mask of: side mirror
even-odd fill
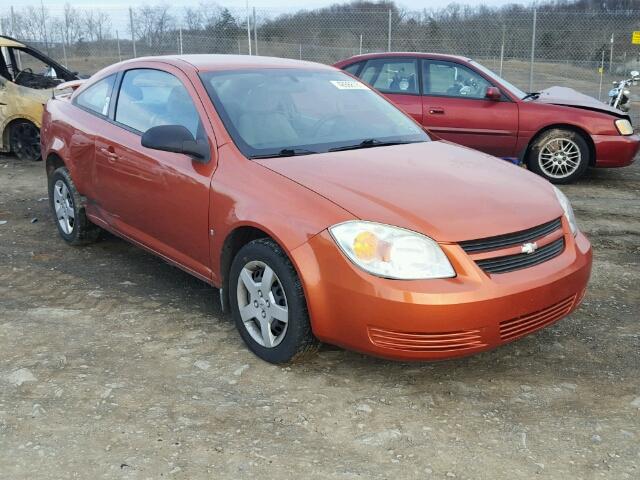
[[[210,151],[209,146],[205,140],[197,141],[186,127],[179,125],[161,125],[149,129],[142,135],[141,142],[142,146],[152,149],[190,155],[196,161],[203,163],[208,163],[210,159]]]
[[[502,97],[500,90],[496,87],[488,86],[485,93],[485,98],[491,100],[495,101],[499,101]]]

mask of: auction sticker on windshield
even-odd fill
[[[331,80],[330,82],[337,88],[343,90],[368,90],[367,86],[359,82],[351,80]]]

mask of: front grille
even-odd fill
[[[500,235],[476,240],[472,240],[460,242],[460,245],[466,253],[476,253],[500,249],[533,241],[557,230],[561,228],[561,219],[559,218],[538,226],[525,230],[513,233]]]
[[[524,336],[551,324],[568,314],[574,304],[576,296],[574,295],[544,309],[512,319],[501,322],[499,326],[500,332],[500,336],[503,341],[510,341],[520,337]]]
[[[369,326],[368,331],[370,339],[374,345],[384,348],[404,351],[419,352],[445,352],[470,350],[485,347],[487,344],[482,341],[480,330],[471,330],[447,332],[435,333],[410,333],[393,331]]]
[[[549,260],[561,254],[565,247],[564,237],[540,248],[533,253],[528,254],[526,253],[497,257],[483,260],[476,260],[478,266],[488,273],[504,273],[534,266]]]

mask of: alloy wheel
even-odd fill
[[[580,166],[582,158],[581,152],[579,146],[572,140],[568,138],[553,138],[544,144],[540,150],[538,158],[540,168],[547,176],[557,179],[562,179],[568,177],[576,171]]]
[[[289,316],[287,300],[281,281],[271,267],[260,261],[250,261],[242,269],[237,282],[237,300],[241,319],[244,326],[255,342],[266,348],[273,348],[280,344],[286,335]]]
[[[66,235],[70,235],[73,231],[75,224],[75,213],[73,199],[67,185],[61,180],[57,180],[54,186],[53,192],[54,200],[54,206],[55,212],[59,226]]]

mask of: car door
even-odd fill
[[[96,137],[96,154],[95,169],[97,200],[104,216],[114,230],[162,255],[204,279],[211,279],[208,228],[210,181],[215,168],[214,137],[201,101],[189,80],[179,69],[166,65],[161,70],[150,68],[137,68],[126,71],[120,75],[119,88],[111,123]],[[184,154],[152,150],[141,145],[141,136],[147,129],[160,125],[184,125],[196,138],[208,140],[211,150],[211,160],[205,165]]]
[[[411,116],[418,122],[422,123],[423,109],[419,89],[418,59],[411,57],[383,57],[367,61],[360,71],[359,78],[383,94],[392,102]]]
[[[441,138],[500,157],[509,157],[514,155],[518,130],[518,106],[502,93],[500,100],[486,99],[487,88],[494,86],[490,81],[476,71],[463,64],[449,61],[430,59],[422,59],[423,105],[423,125]]]

